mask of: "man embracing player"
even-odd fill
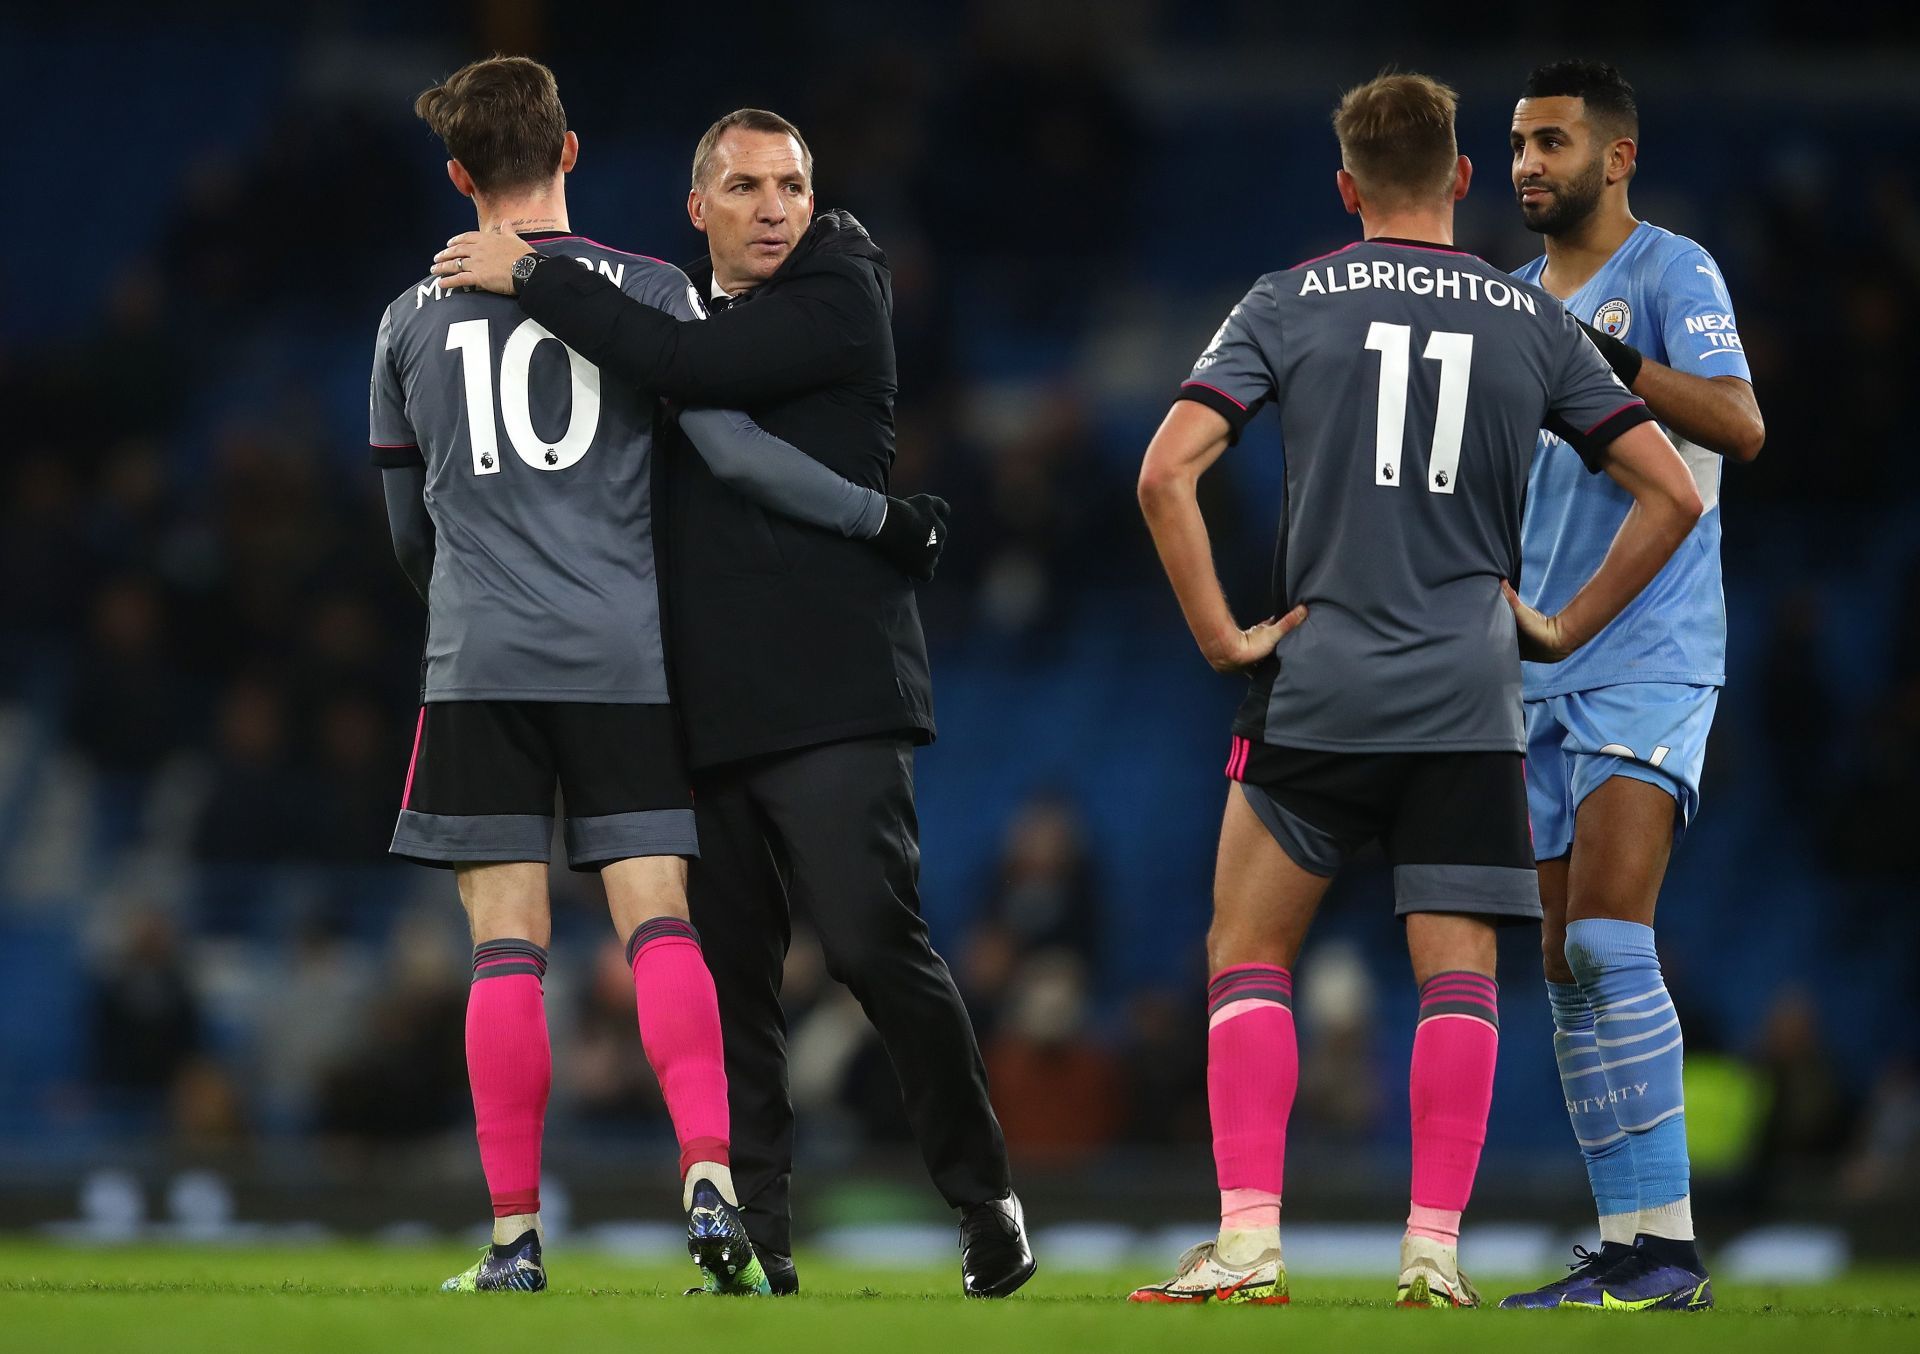
[[[689,773],[666,674],[652,484],[656,433],[671,426],[654,390],[603,381],[600,370],[500,297],[426,280],[388,305],[379,327],[369,403],[374,462],[381,467],[397,556],[430,610],[421,709],[392,849],[396,855],[455,871],[475,943],[465,1039],[480,1152],[495,1215],[493,1243],[475,1266],[445,1284],[452,1291],[538,1291],[546,1285],[539,1194],[542,1136],[552,1068],[542,994],[549,935],[547,872],[557,786],[565,795],[567,852],[573,869],[599,872],[633,972],[640,1036],[677,1133],[690,1249],[711,1292],[766,1293],[771,1287],[737,1210],[723,1045],[715,988],[687,907],[687,859],[698,855]],[[483,228],[520,230],[566,269],[599,275],[636,302],[690,318],[701,308],[685,274],[661,261],[608,248],[572,231],[563,183],[580,153],[549,69],[522,57],[475,62],[421,96],[416,109],[447,145],[449,179],[474,202]],[[687,409],[677,420],[712,473],[755,504],[847,539],[882,572],[930,564],[922,533],[884,532],[884,518],[910,516],[908,506],[856,485],[734,412]]]

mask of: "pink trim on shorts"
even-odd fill
[[[426,706],[422,704],[416,727],[416,733],[403,792],[402,809],[410,808],[411,789],[413,785],[418,758],[423,737]]]

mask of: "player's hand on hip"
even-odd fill
[[[516,259],[535,251],[513,232],[502,231],[472,231],[455,235],[435,257],[431,270],[444,288],[455,289],[477,288],[503,295],[513,295],[511,268]]]
[[[1521,659],[1554,664],[1568,657],[1575,647],[1567,641],[1557,617],[1549,617],[1524,603],[1509,583],[1502,579],[1502,591],[1515,617]]]
[[[1239,672],[1251,667],[1271,655],[1279,641],[1304,622],[1308,614],[1307,608],[1303,603],[1284,615],[1230,634],[1220,645],[1206,648],[1205,655],[1215,670],[1224,673]]]

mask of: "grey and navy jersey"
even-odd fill
[[[619,382],[603,383],[599,372],[503,296],[441,289],[431,278],[402,294],[385,310],[377,336],[370,393],[370,436],[376,465],[425,465],[425,503],[436,530],[422,699],[666,703],[668,698],[651,522],[650,464],[657,402],[650,393]],[[536,248],[600,271],[634,298],[685,319],[704,313],[685,275],[668,263],[607,248],[583,237],[549,232],[526,237]]]
[[[1524,750],[1517,635],[1500,581],[1519,581],[1522,515],[1538,429],[1556,431],[1596,470],[1611,440],[1648,417],[1557,300],[1462,251],[1418,242],[1374,239],[1260,279],[1223,324],[1180,392],[1225,416],[1235,437],[1268,402],[1279,406],[1286,489],[1275,568],[1274,615],[1305,603],[1310,616],[1256,670],[1235,731],[1261,742],[1334,751]]]

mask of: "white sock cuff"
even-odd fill
[[[1252,1265],[1269,1252],[1279,1253],[1280,1247],[1280,1235],[1278,1226],[1270,1228],[1240,1229],[1220,1229],[1216,1241],[1215,1254],[1220,1261],[1231,1267],[1243,1267]]]
[[[707,1161],[694,1163],[689,1169],[683,1184],[683,1211],[691,1209],[695,1185],[702,1180],[710,1181],[726,1203],[737,1208],[739,1203],[729,1166],[723,1164]]]
[[[544,1245],[544,1233],[539,1213],[519,1214],[495,1218],[492,1239],[494,1244],[505,1246],[517,1240],[528,1230],[533,1230],[538,1240]]]
[[[1639,1228],[1640,1214],[1636,1211],[1607,1215],[1600,1215],[1598,1219],[1600,1236],[1603,1245],[1611,1243],[1632,1247]]]
[[[1642,1208],[1637,1215],[1637,1229],[1641,1233],[1668,1240],[1691,1241],[1696,1240],[1689,1195],[1671,1203],[1652,1208]]]

